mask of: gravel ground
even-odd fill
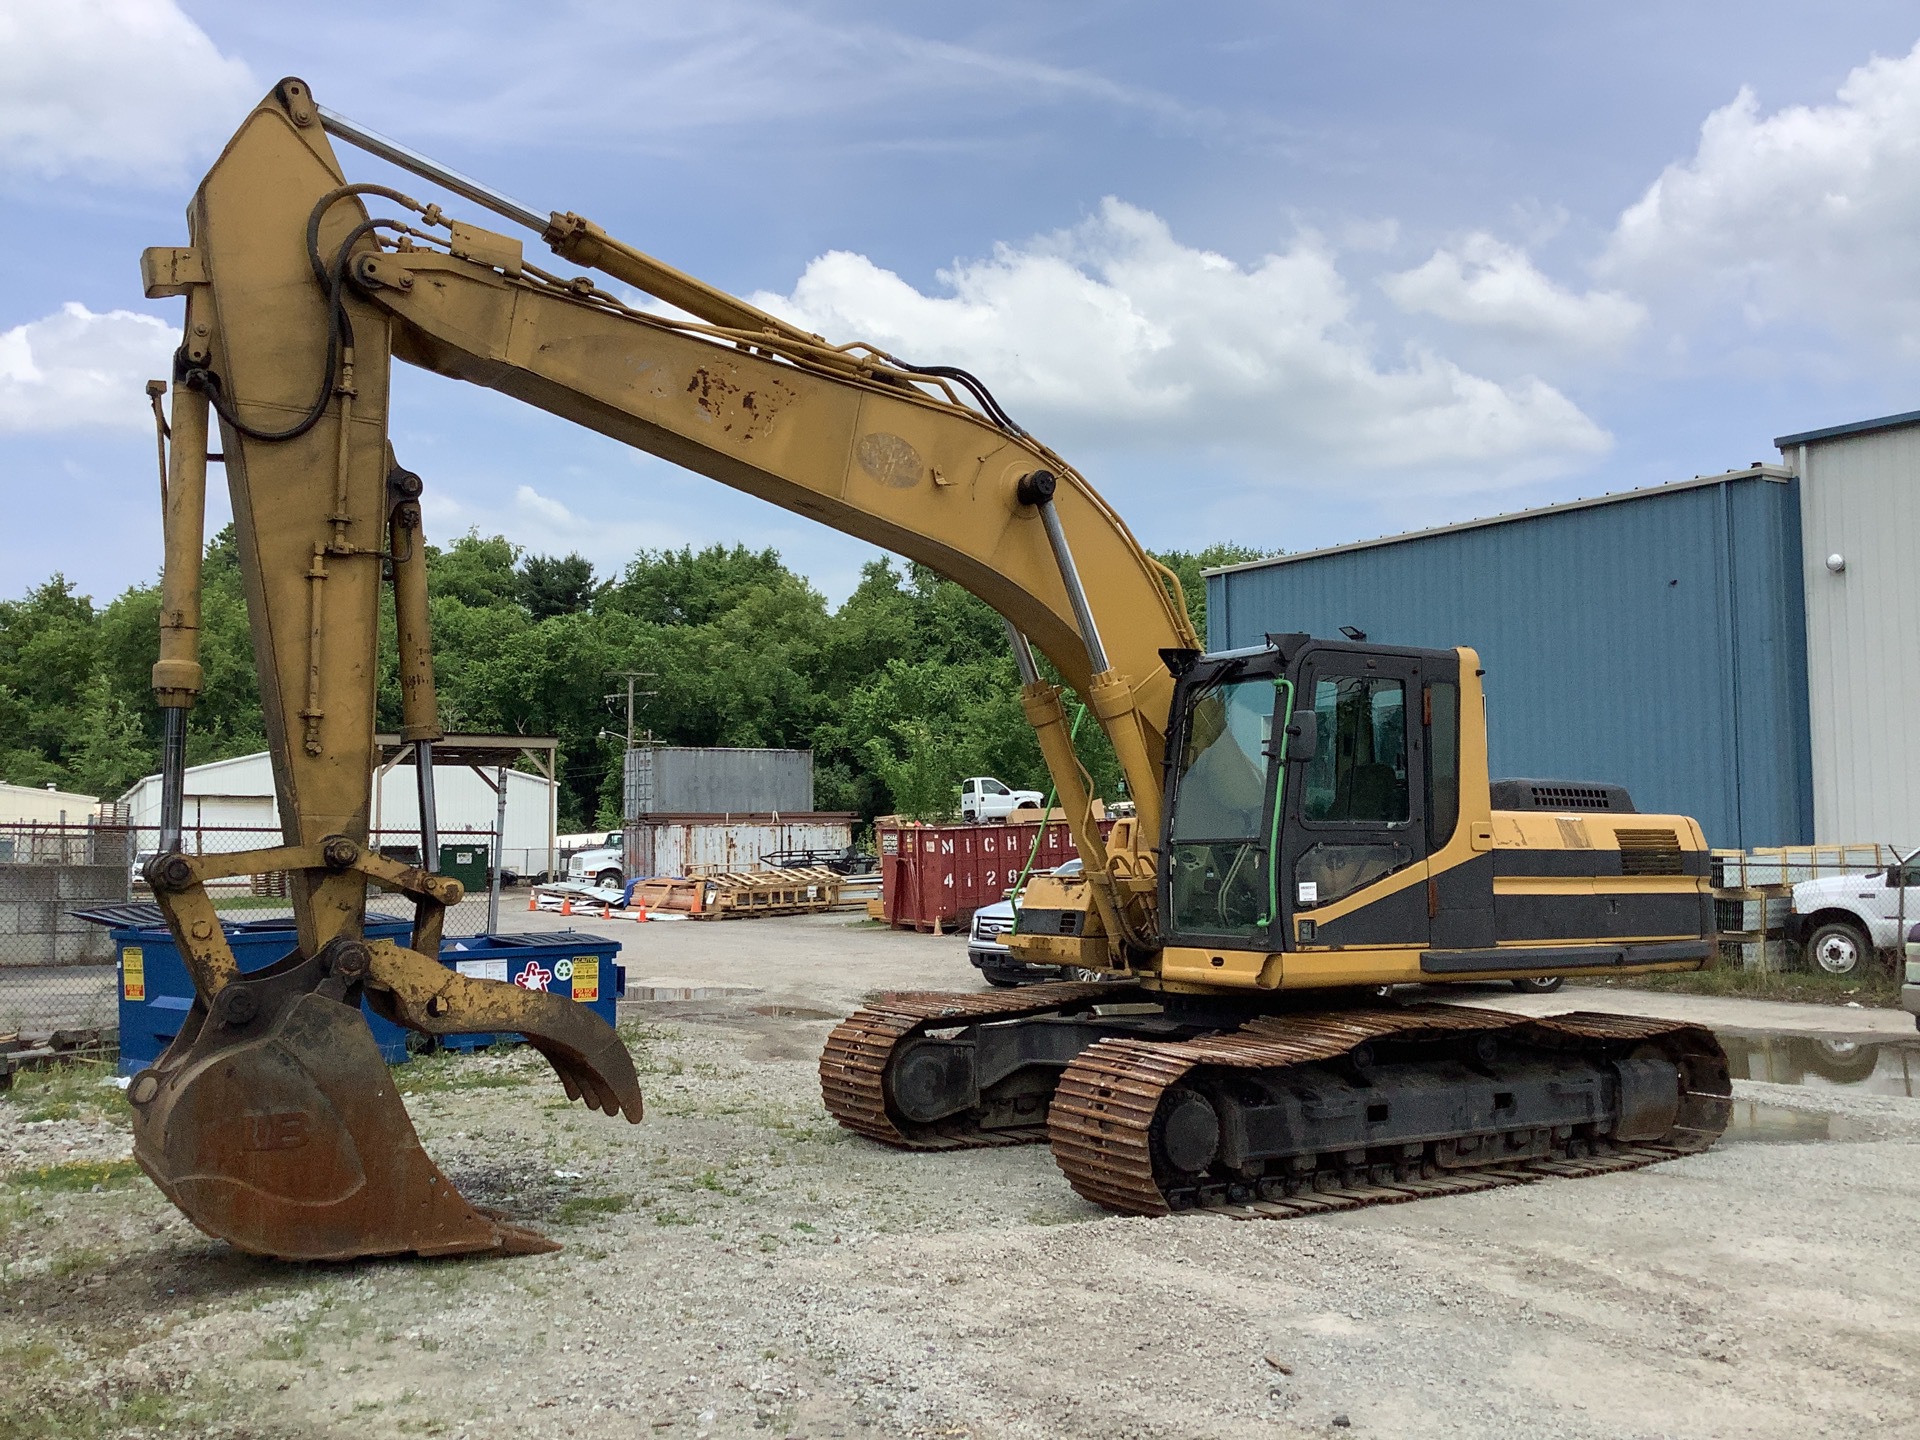
[[[188,1433],[239,1436],[1221,1436],[1910,1436],[1920,1428],[1920,1260],[1899,1235],[1920,1191],[1920,1099],[1739,1082],[1740,1130],[1714,1152],[1646,1170],[1276,1224],[1112,1218],[1075,1198],[1040,1147],[943,1155],[899,1155],[840,1132],[820,1110],[813,1064],[831,1022],[879,987],[975,987],[959,941],[897,935],[833,919],[637,926],[623,935],[631,990],[700,986],[707,998],[624,1007],[650,1110],[639,1128],[568,1107],[553,1079],[524,1054],[417,1063],[403,1078],[425,1145],[469,1195],[539,1224],[567,1245],[560,1254],[503,1261],[284,1267],[243,1259],[197,1233],[128,1167],[120,1092],[90,1076],[24,1086],[0,1104],[0,1437]],[[1734,1013],[1747,1032],[1769,1029],[1764,1005]],[[1555,1009],[1598,1008],[1600,998],[1569,990]],[[1657,996],[1678,1015],[1691,997]]]

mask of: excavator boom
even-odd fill
[[[353,1012],[363,997],[386,1016],[428,1034],[516,1029],[548,1056],[572,1097],[637,1121],[641,1103],[631,1061],[604,1023],[564,1001],[450,974],[437,962],[444,911],[461,893],[455,881],[388,861],[367,849],[381,590],[393,587],[406,741],[417,747],[424,832],[434,831],[430,752],[440,738],[427,624],[421,479],[399,464],[387,437],[392,358],[504,393],[926,564],[984,598],[1006,616],[1031,715],[1084,855],[1103,853],[1056,684],[1042,679],[1030,645],[1088,700],[1113,739],[1147,827],[1157,823],[1161,752],[1173,683],[1160,651],[1196,647],[1176,584],[1077,473],[1008,420],[981,385],[960,371],[915,368],[868,346],[833,346],[644,255],[574,214],[537,215],[320,109],[302,81],[288,79],[251,112],[200,185],[188,211],[189,245],[148,250],[142,262],[148,296],[184,298],[188,315],[173,382],[161,651],[154,678],[168,737],[162,846],[148,876],[194,978],[199,999],[173,1047],[132,1085],[138,1159],[201,1226],[255,1252],[292,1257],[525,1250],[545,1243],[468,1207],[426,1157]],[[178,830],[186,716],[201,685],[196,636],[207,452],[216,423],[232,501],[285,846],[213,861],[180,854]],[[328,128],[537,229],[556,254],[646,290],[679,313],[639,311],[585,275],[560,276],[526,260],[520,241],[458,220],[389,186],[347,183]],[[299,949],[266,973],[240,974],[205,888],[216,877],[272,869],[289,872]],[[1151,932],[1151,884],[1099,862],[1094,889],[1109,935]],[[370,878],[415,898],[415,931],[406,947],[361,939]]]

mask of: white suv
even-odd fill
[[[973,822],[1004,820],[1017,808],[1027,807],[1037,808],[1043,804],[1044,796],[1038,791],[1012,789],[994,777],[970,777],[962,783],[960,810],[964,819]]]

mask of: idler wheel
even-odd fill
[[[1174,1170],[1191,1176],[1205,1171],[1218,1155],[1221,1136],[1220,1120],[1214,1106],[1206,1096],[1194,1090],[1177,1089],[1168,1096],[1160,1120],[1159,1135],[1161,1155]]]
[[[971,1050],[936,1043],[912,1046],[899,1056],[887,1079],[895,1107],[906,1120],[923,1124],[936,1122],[967,1110],[979,1100],[975,1086]]]

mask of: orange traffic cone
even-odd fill
[[[527,909],[529,913],[537,912],[538,906],[537,894],[530,891]]]
[[[560,913],[564,916],[571,916],[573,912],[572,900],[570,896],[565,896],[563,899]]]
[[[637,923],[648,921],[649,918],[647,910],[643,903],[635,907],[635,911],[634,918]]]

